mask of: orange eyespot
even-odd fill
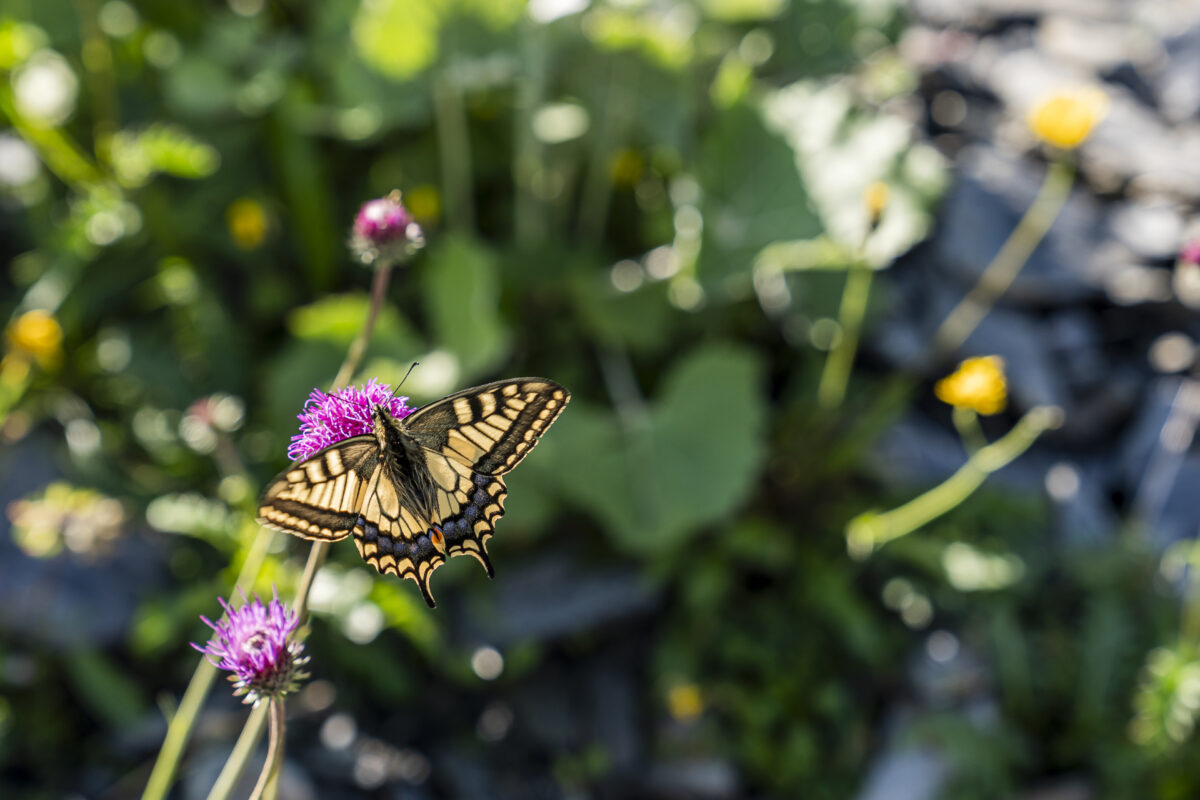
[[[439,553],[445,554],[446,548],[444,537],[440,526],[434,525],[430,534],[430,540]]]

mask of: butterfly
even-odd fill
[[[430,575],[450,557],[466,554],[478,559],[491,578],[494,572],[485,548],[503,511],[507,490],[502,477],[522,461],[571,399],[567,389],[544,378],[516,378],[465,389],[429,404],[400,420],[378,405],[371,410],[373,432],[340,441],[289,466],[268,485],[261,498],[257,518],[263,525],[310,540],[334,542],[352,535],[362,557],[381,572],[415,580],[428,606],[436,606],[429,587]]]

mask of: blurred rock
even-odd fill
[[[1089,781],[1082,777],[1072,777],[1054,781],[1029,790],[1019,796],[1017,800],[1093,800],[1097,795],[1093,790]]]
[[[628,668],[635,661],[637,654],[620,647],[614,650],[607,650],[588,671],[587,682],[594,740],[603,747],[613,771],[619,774],[633,771],[641,762],[647,750],[638,713],[638,689]]]
[[[948,760],[941,754],[929,749],[907,749],[887,752],[871,767],[856,800],[936,800],[951,770]]]
[[[1200,26],[1195,26],[1182,32],[1168,31],[1168,36],[1163,43],[1166,53],[1166,66],[1158,83],[1158,102],[1161,112],[1167,120],[1173,123],[1185,123],[1194,120],[1200,113]]]
[[[497,645],[526,640],[547,640],[575,632],[593,629],[612,622],[648,612],[656,606],[655,593],[632,567],[586,570],[565,554],[552,554],[546,557],[521,564],[498,575],[486,606],[472,608],[473,627],[487,633],[480,636]]]
[[[664,800],[683,800],[693,798],[697,800],[720,800],[724,798],[739,798],[743,796],[739,789],[736,771],[730,763],[722,760],[709,759],[656,765],[651,768],[644,782],[654,797]]]
[[[966,458],[962,443],[954,433],[917,414],[911,414],[893,426],[880,438],[867,462],[875,471],[876,477],[889,486],[900,488],[931,485],[942,481],[962,466]]]
[[[1118,204],[1110,215],[1111,231],[1137,255],[1152,259],[1166,259],[1173,260],[1182,244],[1185,223],[1184,210],[1173,204],[1162,201],[1135,201]]]

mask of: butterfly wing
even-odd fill
[[[379,472],[379,448],[374,436],[358,436],[336,443],[305,460],[293,463],[269,484],[260,501],[257,518],[263,525],[310,540],[337,541],[348,536],[358,520],[368,486],[376,480]]]
[[[406,472],[384,463],[366,490],[362,525],[354,528],[355,542],[364,558],[381,572],[415,580],[429,606],[435,606],[429,587],[430,574],[449,557],[468,554],[481,562],[490,577],[494,574],[485,546],[503,512],[507,491],[502,476],[520,462],[569,401],[569,394],[562,386],[544,379],[526,378],[498,382],[462,391],[425,406],[398,424],[405,437],[414,444]]]
[[[526,456],[569,401],[571,395],[561,385],[543,378],[519,378],[491,383],[461,391],[421,408],[402,422],[406,432],[424,448],[471,467],[473,472],[483,475],[504,475]]]

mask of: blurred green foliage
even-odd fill
[[[1121,541],[1078,552],[1049,540],[1043,509],[987,494],[863,564],[848,559],[841,530],[857,512],[901,500],[871,477],[874,440],[928,391],[905,377],[856,371],[842,409],[818,409],[815,381],[832,338],[844,272],[860,250],[878,270],[925,235],[946,168],[917,137],[905,108],[918,76],[894,52],[904,22],[899,3],[876,0],[729,0],[582,4],[480,0],[176,3],[159,0],[12,1],[0,23],[2,313],[48,309],[62,326],[62,363],[0,372],[5,475],[50,440],[55,472],[119,500],[130,516],[127,535],[165,574],[144,586],[120,639],[64,649],[27,634],[0,636],[0,795],[42,798],[136,784],[147,753],[106,744],[172,704],[196,658],[187,647],[248,554],[256,488],[281,466],[296,414],[312,386],[327,386],[366,313],[369,275],[343,252],[356,204],[399,186],[431,244],[397,275],[359,377],[395,381],[420,360],[405,389],[417,403],[498,375],[545,374],[572,388],[572,407],[510,482],[510,507],[492,555],[500,573],[546,549],[571,548],[597,563],[630,565],[653,580],[659,596],[642,695],[656,756],[731,758],[746,785],[775,797],[849,798],[879,753],[907,742],[940,748],[955,768],[945,797],[1004,798],[1048,775],[1082,775],[1106,797],[1192,797],[1200,786],[1190,735],[1199,700],[1195,646],[1176,643],[1177,612],[1151,555]],[[480,692],[462,644],[449,639],[445,610],[429,614],[410,585],[375,577],[345,545],[314,590],[314,670],[340,689],[339,704],[365,716],[380,706],[418,714],[427,695]],[[910,694],[932,630],[951,631],[979,666],[972,681]],[[610,759],[593,741],[545,756],[561,789],[580,791],[603,780]],[[258,587],[295,585],[301,556],[293,543],[277,541]],[[553,644],[514,642],[506,650],[511,685],[534,672]],[[490,588],[457,561],[437,576],[440,601]],[[892,200],[870,233],[862,190],[882,179]],[[674,719],[665,697],[678,685],[693,687],[699,712]],[[223,422],[196,409],[220,392],[245,411]],[[603,636],[584,630],[566,650],[587,653]]]

